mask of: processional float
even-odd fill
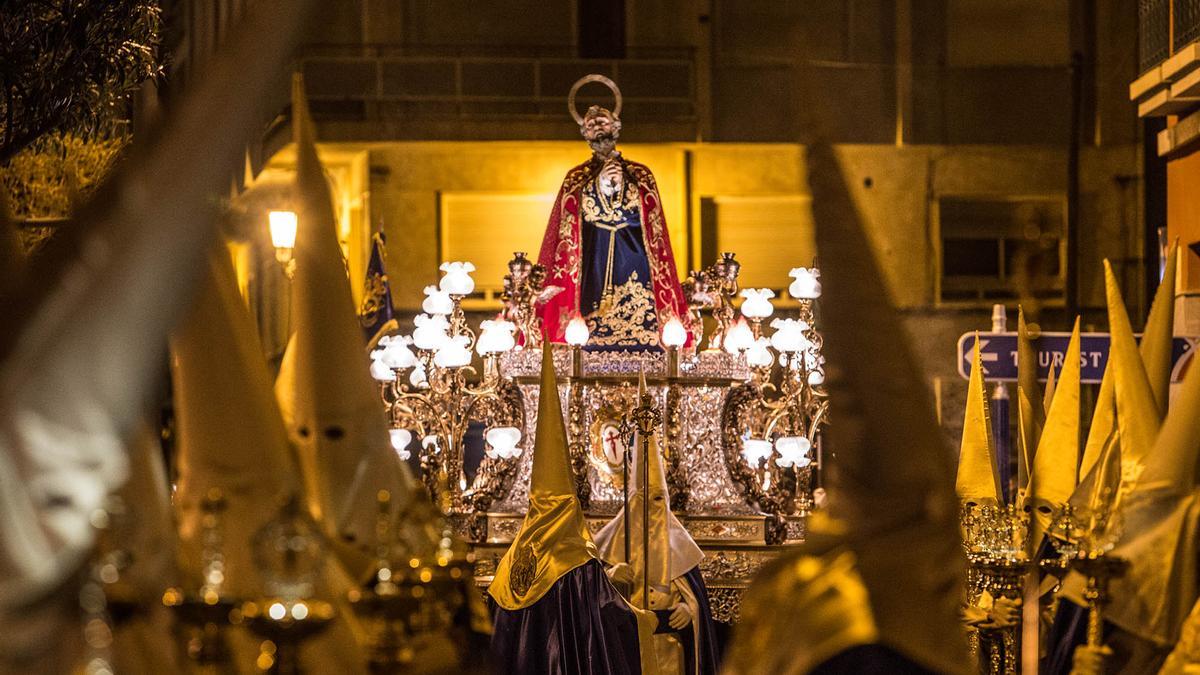
[[[592,342],[595,325],[578,314],[565,323],[565,344],[553,344],[554,365],[566,397],[568,440],[577,494],[594,533],[629,500],[627,449],[635,410],[655,410],[662,420],[652,426],[662,439],[671,504],[707,554],[701,568],[708,583],[715,619],[735,621],[740,595],[758,569],[776,555],[779,546],[804,540],[806,519],[820,494],[821,432],[828,415],[821,336],[816,326],[816,302],[822,291],[816,267],[795,267],[783,300],[795,306],[795,317],[773,319],[775,290],[739,288],[740,261],[729,251],[712,264],[689,274],[681,285],[683,311],[659,322],[654,334],[625,350],[602,348]],[[411,336],[384,336],[372,354],[372,369],[390,416],[394,445],[403,458],[418,451],[423,481],[473,547],[477,580],[484,586],[522,521],[527,502],[542,350],[544,306],[559,292],[552,269],[516,251],[503,278],[502,311],[473,330],[462,304],[475,290],[471,262],[445,262],[439,284],[428,287]],[[471,424],[483,425],[484,457],[475,472],[463,470],[467,432]],[[584,127],[574,99],[582,84],[598,81],[610,87],[617,99],[613,119],[620,113],[621,94],[609,78],[593,74],[575,83],[569,100],[572,116]],[[638,400],[635,382],[643,372],[649,385],[648,406]],[[473,350],[482,358],[482,373],[471,366]],[[702,344],[702,324],[707,317],[711,326]],[[734,300],[741,296],[740,316]]]

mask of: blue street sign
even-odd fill
[[[1017,381],[1017,334],[1013,332],[998,333],[979,332],[981,363],[986,381]],[[1101,381],[1108,357],[1110,338],[1108,333],[1082,333],[1080,346],[1081,370],[1081,381],[1085,383],[1097,383]],[[1064,332],[1043,332],[1033,342],[1038,358],[1038,379],[1045,382],[1050,366],[1055,368],[1056,375],[1061,369],[1071,334]],[[1180,381],[1189,364],[1200,337],[1175,337],[1173,341],[1172,382]],[[960,336],[957,345],[958,370],[963,379],[969,379],[975,342],[975,331]]]

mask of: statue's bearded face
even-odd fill
[[[620,122],[614,119],[612,115],[605,110],[595,111],[589,110],[581,129],[583,136],[593,151],[601,155],[607,155],[614,149],[620,132]]]

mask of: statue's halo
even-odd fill
[[[568,95],[568,106],[571,114],[576,123],[582,126],[584,122],[583,118],[576,109],[575,100],[577,93],[582,86],[588,83],[597,82],[605,85],[613,92],[615,103],[612,113],[615,118],[619,118],[622,107],[622,96],[620,90],[614,81],[605,75],[592,73],[584,76],[573,84]]]

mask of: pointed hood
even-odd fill
[[[550,343],[546,341],[544,345],[533,461],[530,483],[528,511],[520,528],[508,550],[500,560],[488,592],[498,605],[507,610],[524,609],[543,597],[563,575],[598,556],[575,491],[568,453],[567,437],[556,380]]]
[[[642,596],[644,569],[649,568],[649,581],[651,588],[666,593],[673,579],[681,577],[698,565],[703,557],[701,550],[670,508],[669,497],[662,457],[655,434],[649,440],[649,488],[650,500],[649,539],[649,564],[644,567],[643,538],[644,519],[643,514],[644,487],[640,478],[642,462],[640,437],[634,436],[631,461],[631,487],[636,491],[630,497],[630,560],[625,560],[625,513],[623,509],[596,534],[595,539],[601,559],[609,564],[629,562],[635,577],[631,602],[642,608]],[[638,401],[646,391],[644,372],[640,378]]]
[[[730,673],[806,672],[849,646],[877,642],[896,650],[925,668],[946,673],[971,673],[959,610],[965,563],[959,532],[953,451],[947,446],[937,422],[933,398],[886,285],[831,144],[821,142],[807,147],[807,176],[811,189],[817,249],[824,264],[822,313],[832,417],[838,421],[828,429],[830,447],[838,447],[838,460],[828,475],[829,505],[810,520],[809,540],[761,572],[743,600],[737,637],[725,664]],[[834,574],[841,563],[849,568],[844,574]],[[870,317],[871,330],[864,330],[864,317]]]
[[[1122,534],[1112,553],[1128,559],[1130,564],[1127,574],[1111,583],[1112,600],[1105,617],[1125,630],[1164,647],[1178,640],[1181,625],[1198,596],[1197,577],[1200,554],[1200,496],[1196,481],[1196,465],[1200,455],[1200,369],[1189,370],[1151,451],[1134,460],[1127,469],[1126,494],[1121,496],[1123,521]],[[1123,456],[1123,462],[1130,465],[1130,460]],[[1127,446],[1121,445],[1122,456]]]
[[[177,422],[179,479],[173,499],[179,524],[181,576],[186,588],[201,576],[202,502],[210,490],[220,490],[227,506],[220,518],[228,589],[236,597],[251,597],[261,591],[261,579],[251,554],[253,537],[266,522],[272,519],[286,497],[298,491],[296,466],[272,391],[270,378],[252,320],[237,290],[235,275],[223,246],[213,247],[208,264],[210,272],[190,312],[171,338],[173,389]]]
[[[414,483],[390,445],[384,406],[370,377],[364,342],[336,234],[336,226],[329,188],[314,145],[313,127],[304,96],[302,78],[297,74],[293,81],[293,120],[297,150],[298,227],[294,255],[296,266],[293,289],[294,334],[289,342],[275,389],[291,439],[297,448],[309,509],[331,535],[365,544],[373,540],[377,515],[376,496],[381,489],[391,492],[394,505],[406,504]]]
[[[1070,502],[1078,513],[1101,507],[1095,500],[1104,498],[1113,499],[1118,495],[1117,489],[1107,484],[1115,475],[1097,464],[1111,461],[1112,456],[1120,456],[1121,436],[1117,430],[1116,381],[1117,359],[1112,358],[1111,351],[1099,391],[1080,466],[1080,483]],[[1178,253],[1178,247],[1176,242],[1168,255],[1167,265],[1153,302],[1143,338],[1139,346],[1139,352],[1156,405],[1161,417],[1169,390],[1173,325],[1173,305]],[[1111,297],[1119,298],[1119,291],[1110,277],[1110,312],[1123,312],[1123,306],[1114,306]],[[1129,345],[1122,335],[1122,349],[1127,350]],[[1126,380],[1137,381],[1136,373],[1131,373]],[[1127,316],[1124,321],[1117,320],[1117,324],[1128,324]],[[1119,471],[1114,479],[1120,482]]]
[[[1042,405],[1043,415],[1048,415],[1050,409],[1056,392],[1056,370],[1052,362],[1047,373],[1046,385],[1043,392]]]
[[[985,389],[979,345],[979,337],[977,332],[967,395],[956,482],[956,491],[960,499],[967,503],[989,502],[996,504],[1001,503],[1001,492],[996,467],[996,453],[992,432],[988,400]]]
[[[1023,490],[1027,486],[1029,473],[1045,419],[1045,411],[1041,403],[1042,391],[1037,378],[1038,362],[1037,352],[1034,346],[1027,326],[1023,309],[1018,306],[1018,383],[1017,387],[1018,411],[1018,489]]]
[[[1078,467],[1080,451],[1080,324],[1078,316],[1075,321],[1058,384],[1034,459],[1033,469],[1030,476],[1029,500],[1042,532],[1048,528],[1053,517],[1070,498],[1078,482]]]
[[[1152,303],[1139,349],[1161,419],[1166,414],[1171,380],[1177,260],[1178,256],[1178,241],[1176,240],[1169,249],[1166,266]]]
[[[1100,458],[1106,446],[1119,442],[1116,431],[1115,371],[1110,358],[1103,375],[1085,444],[1079,471],[1080,476],[1087,476]]]
[[[1110,263],[1105,260],[1106,289],[1111,340],[1109,363],[1113,371],[1117,424],[1124,461],[1141,463],[1153,445],[1160,423],[1160,419],[1152,388],[1140,357],[1120,289]]]

